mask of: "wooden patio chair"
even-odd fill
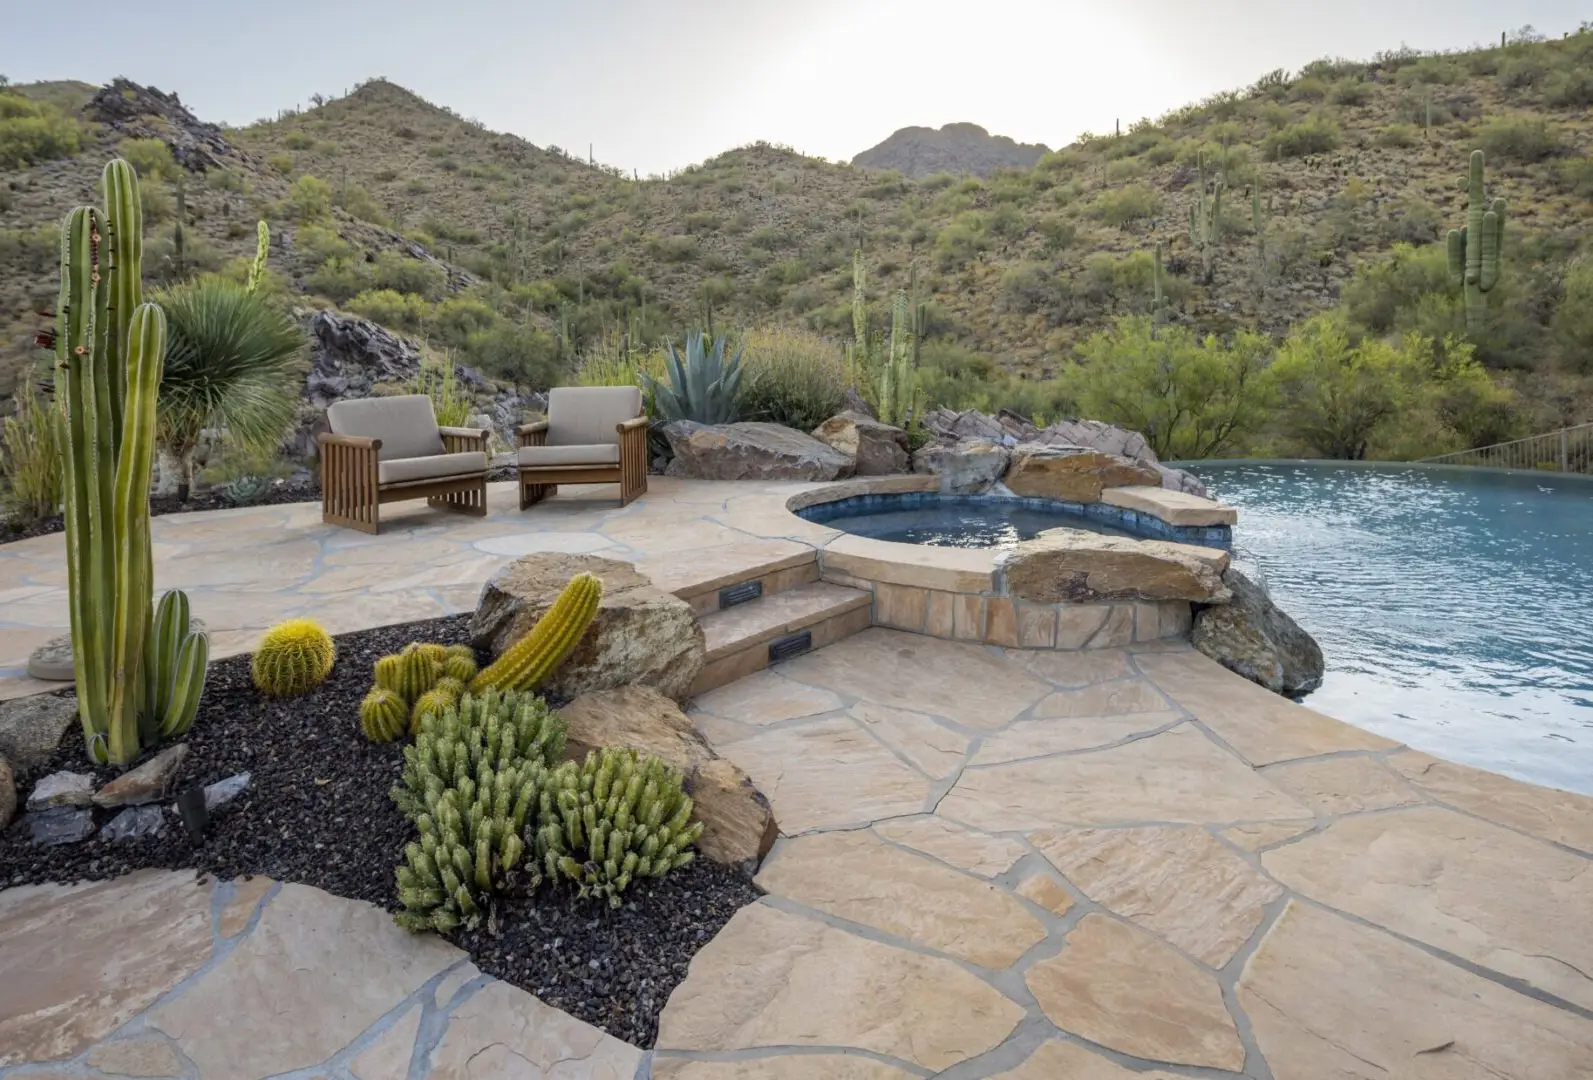
[[[379,533],[379,506],[384,503],[425,498],[431,507],[483,517],[487,513],[488,431],[469,428],[438,427],[430,396],[421,394],[344,400],[331,405],[326,412],[330,431],[318,437],[321,460],[324,522],[346,526],[373,534]]]
[[[646,492],[648,472],[647,417],[643,412],[641,390],[634,386],[556,388],[550,391],[547,419],[517,427],[520,508],[524,510],[555,492],[559,484],[617,483],[620,487],[621,506]]]

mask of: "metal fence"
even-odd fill
[[[1478,448],[1422,459],[1424,463],[1584,474],[1593,475],[1593,422],[1544,434]]]

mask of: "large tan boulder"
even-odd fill
[[[1007,448],[995,443],[976,440],[965,440],[950,446],[927,445],[912,456],[913,473],[932,474],[938,477],[943,494],[980,494],[988,491],[1007,471],[1011,456]]]
[[[1183,600],[1206,603],[1225,603],[1233,597],[1222,577],[1230,559],[1225,551],[1163,541],[1130,539],[1075,529],[1050,529],[1019,545],[1001,559],[1000,574],[1010,596],[1039,603],[1086,602],[1106,600]]]
[[[909,467],[908,438],[904,430],[855,411],[845,411],[826,421],[812,432],[814,438],[853,458],[855,462],[855,474],[861,476],[892,475],[906,473]]]
[[[1129,459],[1086,449],[1032,445],[1017,447],[1004,482],[1016,495],[1088,504],[1100,501],[1103,488],[1136,485],[1161,485],[1161,477],[1153,467],[1137,463]]]
[[[649,687],[634,686],[583,695],[559,710],[570,726],[566,755],[574,760],[600,747],[628,747],[657,756],[684,773],[684,789],[694,799],[696,816],[705,826],[697,847],[706,858],[753,872],[776,838],[778,829],[768,801],[739,767],[716,755],[673,701]]]
[[[662,427],[674,454],[666,472],[671,476],[708,480],[780,480],[829,481],[853,475],[853,458],[805,433],[773,423],[745,422],[709,426],[688,421],[676,421]]]
[[[704,662],[705,644],[702,631],[687,602],[659,589],[629,563],[588,555],[545,553],[521,557],[499,571],[486,584],[471,623],[472,642],[496,657],[531,629],[574,575],[590,571],[603,581],[603,593],[596,619],[570,656],[539,689],[569,699],[585,693],[633,685],[652,686],[671,698],[683,699]]]
[[[1285,697],[1297,698],[1321,686],[1324,674],[1324,656],[1316,640],[1275,604],[1266,590],[1231,566],[1223,577],[1234,597],[1230,603],[1202,608],[1194,617],[1192,640],[1194,647],[1243,677]]]

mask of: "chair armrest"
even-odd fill
[[[516,429],[518,447],[540,446],[545,445],[548,434],[548,421],[544,419],[540,421],[519,425]]]
[[[478,440],[485,439],[489,434],[487,430],[474,428],[442,426],[438,429],[441,436],[445,438],[449,437]]]
[[[548,420],[541,420],[519,425],[516,427],[517,434],[523,435],[541,432],[545,433],[548,429]]]
[[[438,429],[442,439],[445,453],[454,453],[476,451],[484,451],[487,446],[488,432],[482,429],[449,427],[444,426]]]
[[[367,450],[380,450],[383,444],[381,439],[376,438],[356,436],[326,432],[318,435],[317,440],[320,445],[338,445]]]
[[[617,426],[617,432],[623,434],[628,431],[641,427],[647,427],[650,423],[650,418],[644,415],[624,421]]]

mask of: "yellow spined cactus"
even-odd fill
[[[256,688],[270,697],[290,697],[304,694],[321,684],[331,672],[336,652],[332,639],[320,625],[310,619],[290,619],[269,629],[251,659],[251,677]]]
[[[406,652],[418,652],[439,664],[443,662],[449,654],[449,647],[434,643],[425,643],[415,642],[406,647]]]
[[[444,677],[458,680],[464,684],[468,684],[474,679],[478,672],[478,666],[473,655],[469,656],[458,655],[451,652],[443,661],[443,671]]]
[[[441,688],[434,688],[424,694],[417,700],[409,717],[409,734],[413,736],[420,732],[422,719],[430,715],[441,716],[449,710],[457,708],[460,698]]]
[[[394,691],[380,687],[374,687],[362,702],[360,708],[360,717],[362,729],[366,737],[374,742],[391,742],[405,733],[409,722],[409,710],[403,699]]]
[[[580,573],[572,579],[530,631],[507,649],[496,661],[480,672],[470,684],[470,689],[476,693],[489,688],[524,691],[536,687],[558,667],[581,640],[596,616],[602,593],[602,581],[591,573]]]
[[[465,682],[445,675],[437,681],[433,688],[433,692],[444,692],[453,697],[456,701],[464,695],[467,688]]]
[[[399,655],[394,654],[381,657],[374,662],[373,669],[374,683],[376,687],[399,693],[402,679],[403,658]]]

